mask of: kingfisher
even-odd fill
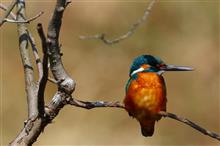
[[[166,105],[167,101],[166,94],[166,87],[164,79],[162,75],[165,71],[189,71],[194,70],[190,67],[182,66],[168,65],[163,62],[160,58],[150,55],[142,55],[136,58],[135,58],[130,68],[129,76],[130,76],[126,86],[126,93],[124,101],[125,108],[129,115],[135,118],[139,121],[142,135],[146,137],[153,135],[155,122],[161,119],[161,117],[158,113],[161,111],[166,111]]]

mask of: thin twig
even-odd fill
[[[5,12],[2,18],[0,18],[0,26],[4,24],[2,23],[4,23],[6,18],[10,15],[12,10],[15,6],[17,4],[17,0],[13,0]]]
[[[4,21],[10,23],[30,23],[30,22],[35,20],[43,14],[43,12],[39,12],[37,15],[26,20],[14,20],[6,18],[2,21]]]
[[[74,98],[68,98],[67,101],[68,104],[79,107],[89,109],[103,107],[112,107],[123,108],[125,107],[121,104],[119,103],[121,102],[115,102],[99,101],[90,102],[88,101],[84,101],[78,100]]]
[[[135,23],[134,23],[128,31],[124,34],[114,39],[110,40],[106,38],[106,34],[102,33],[103,34],[99,34],[92,36],[80,36],[80,39],[98,39],[102,41],[104,43],[108,45],[112,45],[126,39],[132,35],[143,22],[147,21],[147,19],[153,6],[156,1],[157,0],[151,0],[151,1],[148,6],[146,10],[144,11],[144,15]]]
[[[220,140],[220,136],[216,133],[210,131],[203,128],[197,124],[183,117],[181,117],[172,113],[162,111],[158,114],[164,117],[167,117],[181,122],[191,127],[200,132],[213,138],[218,140],[219,142]]]
[[[8,7],[1,3],[0,4],[0,9],[3,9],[1,10],[7,11],[8,9]],[[9,15],[12,19],[16,20],[16,15],[12,12],[10,12]]]

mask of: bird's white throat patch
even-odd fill
[[[131,76],[140,72],[144,71],[145,69],[142,67],[138,68],[138,69],[133,71],[131,74]],[[166,71],[161,70],[155,73],[159,74],[157,75],[161,75]]]
[[[138,68],[138,69],[133,71],[131,74],[131,76],[139,72],[141,72],[145,70],[143,69],[145,68],[142,67]]]

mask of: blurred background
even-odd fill
[[[166,63],[180,65],[192,66],[196,70],[192,72],[170,72],[164,74],[167,86],[168,93],[167,97],[168,101],[167,107],[168,111],[188,118],[209,130],[220,133],[219,86],[220,81],[219,64],[219,0],[195,0],[191,1],[181,0],[161,0],[155,4],[147,22],[143,23],[133,35],[127,39],[117,44],[109,46],[104,44],[98,40],[80,40],[79,35],[92,35],[102,33],[106,33],[109,39],[114,38],[126,32],[130,27],[134,23],[142,16],[147,6],[149,1],[143,0],[73,0],[64,13],[63,23],[60,35],[60,41],[62,45],[63,59],[64,66],[68,72],[77,82],[76,90],[73,95],[79,99],[93,101],[99,100],[112,101],[123,101],[125,93],[125,85],[128,79],[128,74],[130,65],[133,59],[139,55],[144,54],[149,54],[160,56]],[[200,133],[189,127],[176,121],[169,119],[162,119],[156,124],[154,136],[146,139],[141,134],[138,122],[134,119],[130,118],[126,112],[122,110],[114,108],[103,108],[88,110],[75,107],[66,106],[55,119],[44,131],[40,136],[35,145],[220,145],[217,141]],[[18,133],[27,117],[26,95],[24,89],[24,83],[23,70],[19,53],[16,25],[6,23],[0,28],[1,70],[1,112],[0,116],[1,132],[1,141],[3,145],[7,145]],[[42,22],[45,32],[55,4],[53,0],[38,0],[40,1],[29,0],[26,5],[28,18],[35,16],[40,11],[44,11],[43,15],[28,26],[34,36],[40,51],[41,43],[36,31],[36,24]],[[45,100],[48,102],[56,90],[56,86],[48,82],[47,92]],[[8,5],[10,1],[2,0],[2,3]]]

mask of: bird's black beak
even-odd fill
[[[193,69],[194,68],[184,66],[180,66],[170,65],[164,65],[160,67],[160,70],[167,71],[192,71]]]

